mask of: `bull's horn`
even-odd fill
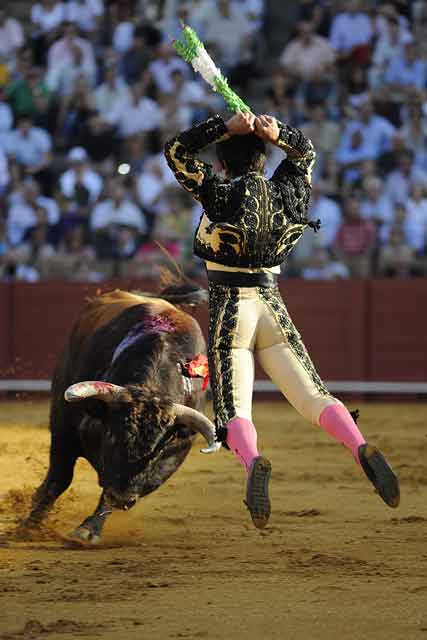
[[[184,405],[174,403],[172,408],[177,418],[184,424],[202,434],[208,443],[208,447],[201,449],[201,452],[206,453],[213,453],[219,450],[221,443],[216,442],[216,437],[214,424],[205,416],[198,411]]]
[[[107,403],[116,402],[129,402],[131,398],[127,389],[124,387],[103,381],[83,381],[72,385],[66,389],[64,396],[65,400],[69,402],[81,401],[87,398],[96,398]]]

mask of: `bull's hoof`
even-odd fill
[[[79,526],[74,530],[67,534],[65,537],[66,542],[77,545],[82,546],[93,546],[99,544],[100,540],[100,536],[95,533],[88,528],[83,526]]]
[[[34,529],[39,528],[41,523],[40,519],[35,519],[30,516],[26,518],[17,523],[17,529],[25,531],[26,530],[28,531]]]
[[[42,524],[42,519],[29,516],[28,517],[20,521],[16,524],[15,531],[15,535],[19,538],[23,540],[31,540],[33,535],[41,530]]]
[[[24,541],[32,541],[35,535],[40,527],[40,523],[27,518],[17,524],[14,530],[14,537],[19,540]]]

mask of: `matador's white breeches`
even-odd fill
[[[211,384],[217,427],[222,427],[236,416],[252,420],[252,398],[254,379],[254,354],[269,377],[301,415],[314,424],[319,424],[319,416],[327,406],[341,402],[329,393],[319,376],[290,317],[277,287],[232,287],[211,282],[209,286],[210,308],[209,341],[208,355]]]

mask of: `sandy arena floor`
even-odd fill
[[[19,541],[11,532],[17,519],[27,512],[31,492],[44,476],[48,456],[47,403],[0,403],[0,640],[97,638],[123,640],[180,638],[326,640],[337,638],[341,640],[427,640],[427,405],[362,405],[362,428],[373,443],[379,444],[402,479],[402,504],[397,510],[387,509],[345,450],[302,420],[285,404],[257,404],[255,416],[261,432],[262,450],[273,462],[272,492],[273,514],[268,528],[261,532],[254,529],[243,505],[244,479],[242,469],[225,450],[215,456],[201,456],[196,446],[182,469],[165,485],[128,513],[117,513],[109,520],[101,546],[90,550],[68,548],[59,536],[75,527],[94,508],[99,493],[95,473],[84,460],[78,464],[72,488],[61,498],[45,532],[30,542]]]

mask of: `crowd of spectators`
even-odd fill
[[[224,104],[175,53],[170,41],[179,36],[181,20],[195,27],[222,71],[255,112],[268,113],[302,130],[313,140],[317,153],[309,217],[323,221],[319,233],[306,232],[284,268],[283,275],[314,279],[427,276],[427,0],[361,1],[302,0],[295,3],[293,33],[278,46],[271,45],[267,25],[286,20],[285,4],[254,0],[41,0],[25,3],[29,12],[22,19],[11,17],[15,3],[2,3],[0,14],[0,279],[100,281],[110,277],[156,277],[172,255],[193,276],[203,267],[191,254],[192,237],[201,209],[175,182],[162,153],[165,139],[218,111],[224,113]],[[281,161],[281,152],[273,147],[269,150],[268,173]],[[206,158],[216,162],[208,150]]]

